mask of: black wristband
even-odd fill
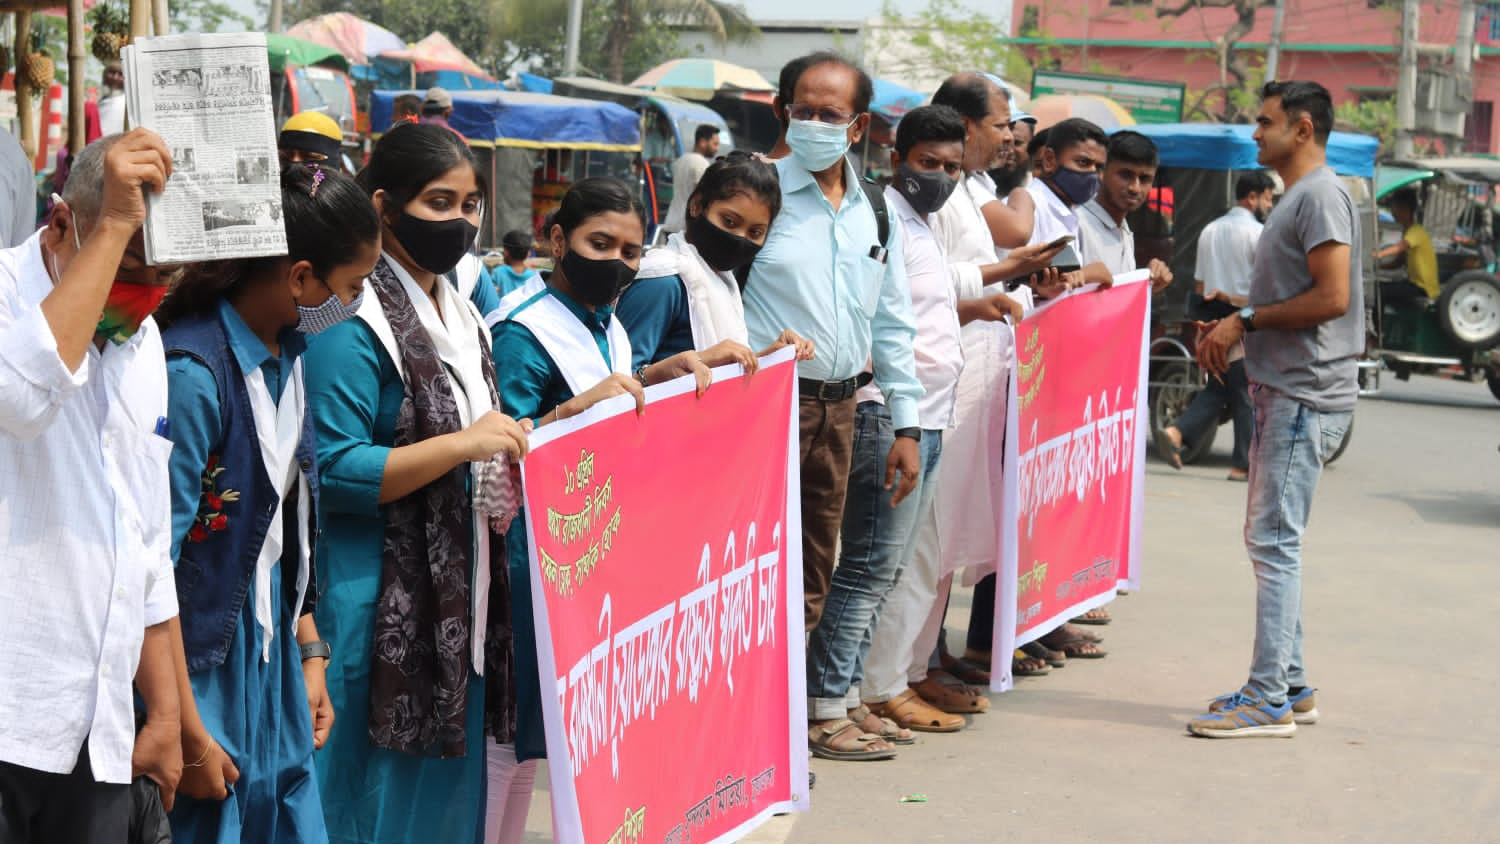
[[[922,433],[921,427],[908,427],[894,430],[894,436],[900,438],[907,438],[915,441],[920,442]]]
[[[310,659],[317,658],[321,658],[331,661],[331,645],[326,641],[318,641],[299,645],[301,661],[305,662]]]

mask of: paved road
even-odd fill
[[[812,762],[819,779],[810,814],[774,821],[750,840],[798,844],[1010,841],[1169,844],[1173,842],[1500,842],[1500,724],[1493,628],[1500,611],[1500,408],[1484,386],[1420,378],[1404,384],[1389,379],[1384,396],[1360,402],[1352,446],[1323,476],[1305,545],[1307,658],[1325,720],[1288,739],[1213,741],[1188,737],[1182,725],[1213,697],[1244,682],[1253,628],[1253,580],[1241,543],[1245,486],[1227,482],[1229,429],[1223,429],[1213,455],[1179,473],[1153,459],[1147,467],[1144,591],[1112,603],[1106,660],[1072,663],[1044,678],[1026,678],[959,734],[926,736],[890,763]],[[545,791],[537,793],[528,841],[549,841]],[[949,628],[957,645],[969,600],[956,593]],[[910,793],[926,793],[928,803],[900,803]]]

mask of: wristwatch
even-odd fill
[[[331,645],[326,641],[322,640],[299,645],[301,661],[305,662],[310,659],[317,658],[321,658],[331,661]]]
[[[908,438],[918,442],[921,440],[922,429],[919,427],[908,427],[894,430],[894,436],[900,438]]]
[[[1256,330],[1254,325],[1255,307],[1248,305],[1238,311],[1238,315],[1246,333],[1252,332]]]

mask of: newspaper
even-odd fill
[[[268,54],[264,33],[174,35],[140,39],[121,51],[131,121],[158,133],[172,152],[174,169],[164,191],[150,196],[144,234],[147,262],[153,265],[286,254]]]

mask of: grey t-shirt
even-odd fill
[[[1364,347],[1364,319],[1360,228],[1354,201],[1336,174],[1326,166],[1304,176],[1288,190],[1269,217],[1257,245],[1252,272],[1250,302],[1255,306],[1284,301],[1310,289],[1313,284],[1306,255],[1315,248],[1330,241],[1350,245],[1349,307],[1342,317],[1305,329],[1260,329],[1245,336],[1246,368],[1250,379],[1284,394],[1320,412],[1352,411],[1357,397],[1356,358]]]

